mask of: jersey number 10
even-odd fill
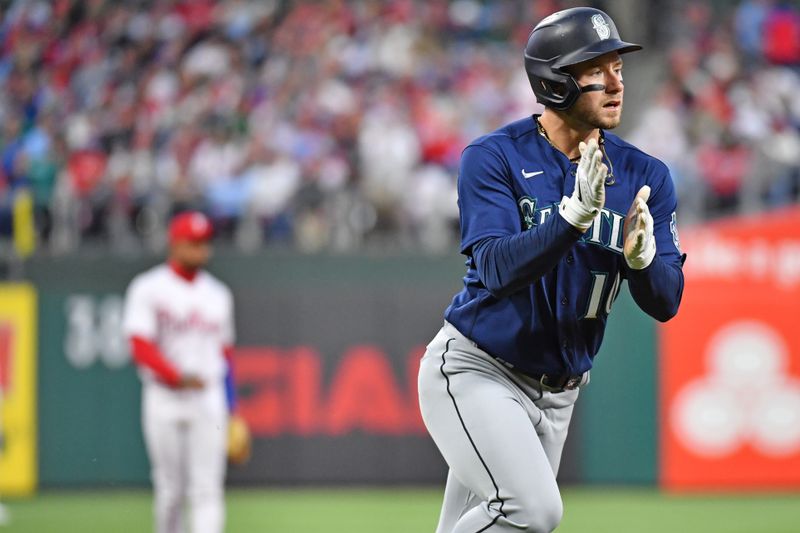
[[[600,307],[603,300],[602,296],[605,291],[606,281],[608,277],[608,273],[598,272],[592,272],[593,278],[586,314],[581,318],[588,319],[596,319],[600,311]],[[607,294],[604,309],[606,317],[609,314],[613,303],[618,295],[621,284],[621,278],[618,272]]]

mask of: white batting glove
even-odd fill
[[[623,250],[626,262],[631,269],[640,270],[649,266],[656,254],[656,244],[653,232],[653,218],[646,203],[650,194],[650,187],[645,185],[638,191],[625,219],[623,228],[624,240]]]
[[[577,169],[574,192],[570,198],[563,196],[559,209],[561,216],[579,230],[586,231],[590,226],[604,205],[605,197],[605,182],[608,170],[606,165],[602,161],[602,153],[595,138],[587,143],[580,142],[579,149],[581,156]]]

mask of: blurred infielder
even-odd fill
[[[589,382],[589,371],[601,343],[607,318],[624,277],[639,308],[662,322],[676,315],[683,291],[682,257],[675,227],[676,199],[671,178],[665,165],[606,131],[620,123],[623,95],[621,54],[641,49],[638,45],[621,41],[613,21],[599,9],[573,8],[548,16],[531,31],[525,50],[525,67],[537,100],[546,107],[541,116],[526,117],[472,142],[462,153],[458,183],[461,224],[461,252],[468,257],[464,286],[446,310],[444,326],[428,346],[420,367],[419,388],[421,409],[426,426],[450,468],[438,533],[515,532],[551,532],[560,523],[563,509],[556,478],[568,426],[580,386]]]
[[[224,527],[224,485],[229,416],[235,402],[231,368],[231,352],[234,341],[233,298],[228,287],[203,269],[210,256],[211,224],[203,214],[196,212],[178,214],[169,226],[169,256],[167,262],[136,276],[128,288],[125,301],[123,329],[130,342],[143,384],[142,403],[142,422],[155,493],[155,529],[157,533],[175,533],[184,531],[185,505],[189,507],[188,515],[192,533],[220,533]]]

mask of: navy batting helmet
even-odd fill
[[[582,89],[565,68],[594,58],[607,53],[615,51],[621,54],[642,49],[640,45],[622,41],[613,20],[605,13],[597,9],[585,7],[579,7],[559,11],[547,17],[537,24],[530,34],[525,50],[525,65],[528,77],[538,102],[553,109],[564,110],[572,106],[582,92],[605,89],[603,85],[590,85]]]

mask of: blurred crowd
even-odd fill
[[[800,11],[795,3],[766,0],[746,0],[715,12],[708,3],[688,2],[679,14],[680,24],[673,24],[672,44],[666,58],[667,75],[653,100],[637,118],[638,125],[628,140],[667,163],[677,188],[684,221],[698,221],[722,215],[762,211],[800,201],[800,101],[796,96],[800,81]]]
[[[43,248],[62,253],[92,242],[125,251],[163,248],[165,224],[171,214],[186,208],[202,209],[213,219],[218,235],[244,249],[280,244],[303,250],[349,250],[371,245],[443,250],[457,238],[456,169],[461,150],[470,139],[537,110],[519,55],[532,23],[565,4],[559,1],[389,0],[384,2],[244,0],[16,0],[3,12],[0,32],[0,236],[12,233],[16,198],[31,197],[38,240]],[[751,210],[798,200],[800,104],[793,98],[800,62],[800,15],[795,7],[768,1],[747,1],[720,14],[701,3],[686,3],[681,25],[675,25],[667,78],[644,113],[625,118],[637,125],[630,140],[670,165],[688,219],[702,219],[738,209]]]

